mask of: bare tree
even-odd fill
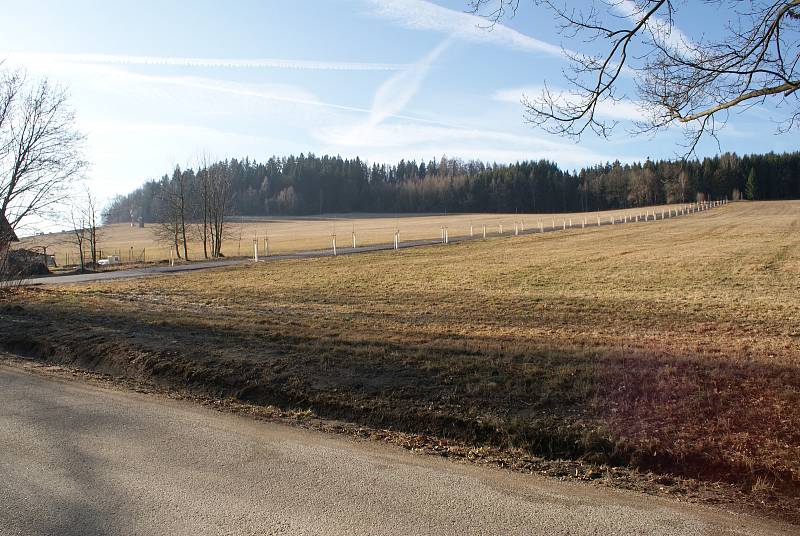
[[[222,243],[226,233],[226,218],[230,210],[233,199],[233,194],[230,173],[226,163],[221,162],[207,166],[200,172],[203,177],[201,189],[202,200],[204,215],[204,227],[207,226],[208,231],[206,235],[210,242],[211,248],[211,256],[216,258],[221,256]]]
[[[174,246],[177,257],[188,259],[188,247],[187,224],[189,207],[188,198],[188,192],[189,188],[187,175],[176,166],[171,179],[166,176],[162,179],[161,190],[163,203],[162,212],[159,216],[160,222],[157,232],[162,241],[170,243]],[[183,252],[183,258],[181,254],[181,248]]]
[[[84,204],[84,215],[86,231],[86,237],[88,241],[89,249],[93,268],[98,268],[98,253],[99,231],[98,227],[99,219],[99,214],[97,202],[88,187],[85,191]]]
[[[68,216],[72,227],[71,236],[71,243],[78,248],[81,272],[86,271],[87,255],[87,246],[89,257],[94,268],[98,267],[98,247],[100,236],[97,200],[87,187],[82,195],[70,199]]]
[[[210,216],[211,208],[211,195],[213,180],[211,176],[212,172],[211,168],[210,159],[205,153],[201,159],[201,163],[197,175],[200,190],[199,209],[202,220],[198,226],[198,235],[203,244],[204,258],[209,259],[209,245],[211,234],[212,236],[210,225],[211,220]]]
[[[75,129],[74,114],[68,105],[66,91],[54,86],[46,79],[30,83],[23,72],[4,69],[0,63],[0,215],[7,219],[13,229],[27,217],[47,215],[54,205],[65,199],[74,180],[80,177],[86,166],[82,153],[84,136]]]
[[[85,272],[86,268],[84,248],[87,240],[87,228],[85,211],[76,204],[72,204],[70,212],[70,220],[72,227],[73,244],[77,247],[79,253],[80,271]]]
[[[631,131],[638,133],[657,131],[676,123],[685,125],[687,155],[692,153],[704,134],[715,138],[733,109],[771,102],[788,110],[788,119],[777,127],[782,133],[800,126],[800,0],[708,0],[695,6],[716,5],[718,13],[728,13],[731,20],[721,22],[722,38],[691,40],[675,26],[676,14],[686,4],[673,0],[592,0],[584,10],[578,10],[555,0],[532,0],[553,12],[559,22],[562,35],[576,43],[587,43],[598,50],[583,52],[564,49],[571,66],[564,74],[570,88],[567,93],[551,90],[547,83],[539,95],[522,97],[526,120],[552,133],[578,138],[588,130],[607,137],[617,124],[597,112],[603,107],[628,97],[621,88],[623,79],[632,77],[644,117]],[[519,7],[519,0],[470,0],[471,11],[485,15],[491,24],[515,15]]]

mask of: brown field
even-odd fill
[[[145,279],[18,291],[0,311],[0,339],[6,349],[117,374],[133,376],[253,403],[314,412],[317,416],[513,451],[522,456],[575,459],[732,483],[768,502],[776,496],[800,501],[800,202],[742,202],[683,218],[637,225],[611,226],[360,255],[284,261]]]
[[[546,230],[554,225],[560,228],[564,223],[579,227],[586,217],[587,224],[596,224],[598,215],[604,223],[614,216],[618,221],[626,216],[655,212],[677,208],[682,205],[666,205],[646,208],[598,212],[562,214],[491,214],[417,215],[340,215],[328,216],[230,219],[222,252],[226,257],[253,256],[253,240],[258,240],[260,254],[264,253],[264,239],[268,236],[270,255],[331,248],[333,234],[337,234],[337,247],[342,248],[352,247],[352,234],[356,234],[357,245],[392,244],[395,230],[399,228],[401,241],[405,241],[440,238],[442,227],[447,227],[449,237],[468,236],[472,225],[474,235],[481,235],[485,224],[488,236],[497,234],[502,224],[504,234],[512,234],[516,223],[528,229],[539,227],[539,222]],[[104,255],[119,254],[123,262],[162,261],[170,258],[170,244],[157,240],[155,224],[148,224],[143,229],[125,224],[115,224],[102,227],[98,244]],[[36,248],[47,246],[48,253],[55,254],[58,265],[78,263],[78,251],[69,232],[23,238],[19,247]],[[201,260],[203,256],[202,242],[196,239],[190,241],[189,256],[191,260]]]

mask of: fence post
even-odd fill
[[[601,220],[599,214],[597,217],[597,226],[600,227],[601,225]]]
[[[265,237],[265,256],[269,256],[269,241],[268,237]]]
[[[524,225],[524,221],[521,221],[520,226],[521,224],[521,232],[523,232],[524,234],[525,230]]]
[[[519,233],[518,226],[517,222],[515,222],[515,236],[518,236]]]
[[[353,249],[356,249],[356,234],[353,230],[352,235]]]
[[[253,243],[254,247],[254,262],[258,262],[258,242],[256,238]]]
[[[470,227],[470,237],[473,237],[473,226],[471,222]]]
[[[398,235],[399,233],[396,229],[394,236],[394,248],[395,250],[399,249],[399,246],[398,241],[399,243]]]
[[[336,242],[336,234],[332,235],[332,244],[333,256],[335,256],[337,255]]]
[[[483,224],[483,238],[486,239],[486,226],[487,225]]]
[[[502,235],[503,233],[503,226],[501,222],[499,225],[499,234]]]
[[[585,228],[586,224],[586,217],[584,217],[582,224],[582,228]]]
[[[566,230],[566,219],[563,219],[562,222],[562,230]]]
[[[169,248],[170,254],[170,266],[174,266],[173,252],[173,248],[171,247]]]
[[[543,233],[543,223],[540,219],[539,221],[539,225],[540,233]]]

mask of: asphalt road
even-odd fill
[[[296,429],[221,413],[191,403],[28,372],[14,365],[0,365],[0,535],[136,535],[411,534],[641,535],[796,534],[798,529],[748,516],[576,483],[567,483],[413,454],[392,446]]]
[[[217,268],[255,262],[251,259],[243,259],[239,258],[196,262],[171,266],[160,266],[109,271],[95,273],[39,277],[22,280],[21,284],[27,286],[49,284],[73,284],[107,280],[135,278]],[[514,231],[509,229],[502,235],[497,232],[488,233],[487,238],[505,237],[510,238],[516,234],[523,235],[555,232],[570,228],[580,228],[582,222],[575,222],[574,227],[567,226],[565,220],[562,225],[552,224],[541,229],[537,227]],[[259,262],[268,262],[289,259],[327,257],[334,256],[332,249],[326,249],[260,257]],[[336,250],[338,255],[356,254],[394,249],[394,244],[379,244],[355,247],[341,247]],[[437,245],[443,244],[441,240],[413,240],[398,243],[398,249]],[[473,236],[448,237],[448,244],[483,239],[482,233],[477,233]],[[654,213],[650,222],[683,217],[693,214],[693,213],[664,217],[659,213]],[[587,228],[612,225],[608,219],[593,224],[590,216]],[[613,225],[624,225],[625,221],[618,221]],[[632,222],[628,224],[645,224],[645,222]],[[554,221],[559,219],[556,213]]]

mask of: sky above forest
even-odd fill
[[[336,0],[203,2],[54,0],[30,2],[1,0],[6,25],[0,36],[0,55],[9,67],[23,66],[31,79],[45,76],[68,89],[80,129],[86,134],[90,186],[103,201],[131,190],[147,180],[159,177],[175,166],[195,167],[204,154],[216,159],[247,156],[254,160],[299,153],[333,154],[389,163],[404,159],[430,160],[445,156],[502,163],[546,158],[569,170],[602,162],[670,158],[683,154],[679,127],[648,137],[631,137],[627,128],[639,115],[631,80],[621,81],[628,100],[601,112],[621,123],[610,140],[587,135],[577,142],[542,132],[524,122],[520,97],[535,94],[545,83],[554,88],[565,87],[562,71],[567,65],[561,49],[585,46],[559,35],[551,13],[524,0],[516,16],[489,30],[485,20],[468,13],[467,0]],[[797,150],[795,135],[776,135],[783,111],[767,103],[731,115],[718,143],[707,139],[698,148],[698,157],[729,151],[744,153]],[[676,32],[690,39],[715,36],[708,22],[727,16],[700,2],[681,3]]]

